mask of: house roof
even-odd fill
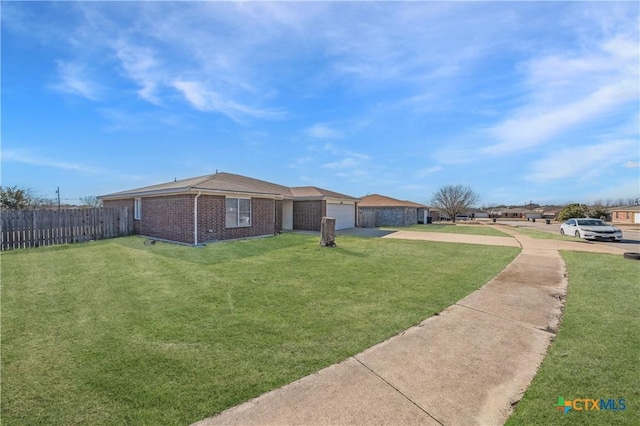
[[[631,211],[636,212],[640,211],[640,206],[634,206],[636,205],[632,206],[626,206],[614,207],[607,209],[611,212],[616,211]]]
[[[195,191],[200,190],[218,192],[226,192],[268,195],[286,197],[292,197],[289,188],[284,186],[240,175],[221,172],[213,174],[180,180],[118,192],[102,196],[101,198],[121,198],[133,196],[153,195],[157,195]]]
[[[213,174],[180,180],[104,195],[99,198],[113,199],[155,195],[161,195],[199,191],[225,193],[240,193],[250,195],[265,195],[289,199],[311,199],[338,198],[356,200],[354,197],[315,187],[296,187],[292,188],[257,179],[235,174],[222,172]]]
[[[358,205],[361,207],[407,207],[426,208],[427,206],[413,202],[409,201],[400,200],[385,196],[377,194],[372,194],[362,197]]]
[[[296,199],[313,199],[336,198],[352,200],[358,200],[357,198],[353,197],[347,195],[324,189],[313,186],[303,186],[301,187],[291,187],[290,190],[292,196]]]

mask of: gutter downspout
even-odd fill
[[[199,193],[195,196],[194,201],[194,246],[198,246],[198,199],[202,194],[201,190],[197,192]]]

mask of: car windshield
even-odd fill
[[[581,220],[577,220],[577,224],[583,226],[607,226],[607,224],[601,220],[593,219],[579,219]]]

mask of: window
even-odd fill
[[[141,198],[135,198],[134,201],[134,219],[137,220],[141,220]]]
[[[243,227],[251,226],[251,199],[235,198],[226,198],[226,228]]]

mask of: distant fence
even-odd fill
[[[125,207],[117,207],[113,208],[101,208],[57,210],[3,210],[0,214],[0,250],[7,250],[45,246],[89,241],[128,235],[132,234],[132,223],[129,210]]]
[[[376,228],[377,212],[374,210],[359,210],[358,212],[359,216],[358,221],[359,226],[363,228]]]

